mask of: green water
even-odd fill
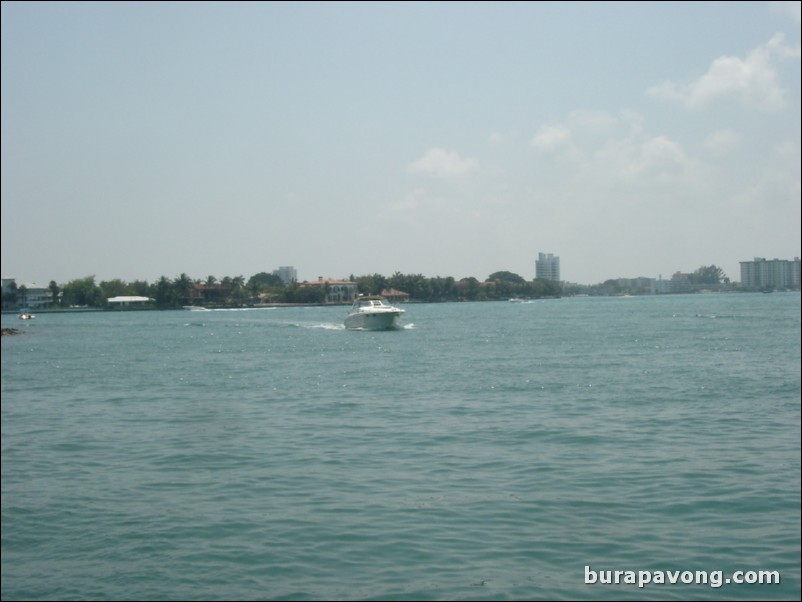
[[[30,323],[5,314],[1,323],[25,332],[2,340],[2,599],[82,599],[800,599],[800,294],[551,299],[542,302],[408,305],[403,330],[377,333],[344,330],[345,307],[230,311],[40,314]],[[586,584],[586,565],[593,571],[721,571],[725,579],[740,571],[772,570],[781,574],[781,584]]]

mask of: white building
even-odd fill
[[[661,275],[659,279],[651,280],[651,287],[650,285],[651,294],[679,294],[690,293],[692,289],[689,275],[677,271],[670,280],[663,280]]]
[[[536,263],[536,278],[539,279],[561,282],[560,273],[560,259],[552,254],[550,253],[539,253]]]
[[[800,257],[795,257],[793,261],[776,259],[768,260],[756,256],[753,261],[740,262],[741,270],[741,286],[745,289],[800,289]]]
[[[273,275],[281,278],[282,282],[287,286],[294,282],[297,282],[297,271],[294,267],[290,266],[282,266],[277,269],[273,271]]]
[[[52,294],[49,289],[34,283],[26,283],[17,287],[17,305],[20,307],[26,307],[32,309],[46,307],[52,305]]]
[[[326,279],[319,277],[317,282],[305,282],[300,287],[325,287],[326,294],[325,299],[325,303],[351,303],[358,295],[358,283],[351,281],[346,281],[331,279]]]
[[[110,306],[118,308],[131,307],[137,307],[145,306],[156,301],[153,299],[148,297],[138,296],[119,296],[115,297],[107,298],[107,302]]]

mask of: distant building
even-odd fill
[[[18,307],[36,308],[49,307],[52,303],[52,294],[49,289],[34,283],[26,283],[17,287],[16,292],[16,301]]]
[[[2,278],[2,310],[17,309],[17,286],[14,278]]]
[[[109,306],[117,308],[140,307],[146,306],[153,303],[155,300],[149,297],[137,296],[118,296],[106,299]]]
[[[409,301],[410,295],[405,292],[393,288],[389,289],[383,289],[381,292],[381,296],[385,298],[388,302],[393,303],[398,303],[405,302]]]
[[[539,253],[536,263],[536,278],[539,279],[555,281],[560,283],[560,259],[552,254],[550,253]]]
[[[316,282],[305,282],[300,286],[303,288],[307,287],[324,286],[326,291],[325,300],[326,303],[351,303],[358,296],[358,284],[355,282],[330,279],[325,279],[320,276]]]
[[[297,271],[294,267],[290,266],[282,266],[275,270],[274,270],[272,274],[279,277],[286,286],[287,286],[294,282],[297,282]]]
[[[651,280],[651,294],[673,294],[690,293],[692,288],[689,274],[676,272],[670,280],[663,280],[661,275],[659,279]]]
[[[752,261],[740,262],[741,270],[741,287],[748,290],[773,289],[800,289],[800,257],[795,257],[793,261],[776,259],[770,260],[757,257]]]

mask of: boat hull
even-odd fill
[[[372,330],[392,330],[400,328],[400,312],[386,312],[364,312],[349,314],[345,320],[345,327],[349,329]]]

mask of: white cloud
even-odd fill
[[[621,122],[627,127],[632,135],[641,135],[646,129],[646,118],[641,114],[635,111],[628,109],[626,109],[621,112]]]
[[[570,124],[576,128],[581,128],[587,131],[604,133],[610,131],[617,123],[617,119],[605,111],[582,109],[584,110],[575,110],[569,113],[567,119]]]
[[[530,141],[531,145],[539,150],[551,152],[559,151],[562,156],[579,154],[581,148],[586,148],[611,135],[619,123],[617,118],[603,111],[582,109],[571,111],[562,123],[552,123],[542,125]]]
[[[406,194],[394,202],[389,203],[389,206],[393,215],[398,214],[414,213],[421,207],[425,200],[426,196],[426,190],[419,188],[417,188]]]
[[[760,180],[755,189],[761,192],[756,196],[761,202],[777,206],[785,210],[794,210],[799,215],[802,186],[800,175],[800,148],[796,142],[787,142],[778,145],[774,148],[770,156],[771,162],[764,171]],[[799,220],[794,220],[795,224],[799,224]]]
[[[540,128],[531,141],[532,145],[541,150],[553,150],[565,144],[569,141],[571,133],[567,127],[559,125],[545,125]]]
[[[622,186],[630,190],[656,189],[680,186],[691,174],[692,162],[678,143],[665,136],[646,137],[640,136],[628,136],[623,138],[612,138],[593,156],[592,163],[583,170],[593,174],[593,180],[603,187],[617,187]]]
[[[658,136],[645,141],[641,145],[641,166],[652,169],[662,173],[684,167],[688,164],[688,160],[681,146],[676,142],[664,136]]]
[[[777,33],[773,37],[765,46],[774,54],[782,58],[800,59],[802,52],[799,45],[795,46],[790,46],[785,44],[784,34]]]
[[[411,172],[418,173],[424,173],[439,176],[452,176],[465,174],[478,167],[478,162],[472,158],[461,158],[458,153],[435,147],[427,151],[424,156],[411,163],[408,168]]]
[[[505,141],[504,135],[494,130],[488,137],[488,142],[492,144],[499,144]]]
[[[693,163],[679,143],[666,136],[654,136],[647,133],[643,116],[630,111],[623,112],[618,118],[600,111],[573,111],[567,115],[565,121],[543,125],[532,139],[531,144],[542,151],[559,151],[561,169],[568,169],[571,174],[570,178],[575,184],[582,181],[603,187],[664,185],[678,182],[685,179],[693,168]],[[558,178],[564,184],[564,174]],[[558,167],[556,163],[551,165],[552,170]]]
[[[783,34],[777,33],[771,40],[749,53],[745,59],[729,56],[720,57],[714,60],[707,72],[691,83],[683,85],[672,82],[664,82],[648,89],[647,94],[656,98],[680,103],[691,109],[701,108],[722,99],[733,98],[747,107],[767,111],[779,110],[785,107],[785,94],[778,81],[772,61],[775,56],[799,58],[799,47],[785,46]]]
[[[704,142],[704,146],[713,153],[719,155],[727,153],[733,150],[739,146],[741,142],[741,135],[732,130],[727,129],[717,131],[707,136]]]

